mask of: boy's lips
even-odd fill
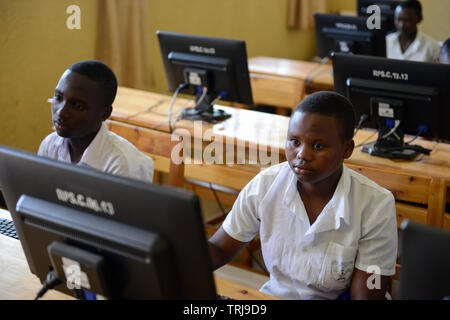
[[[58,122],[59,121],[55,121],[54,123],[55,129],[59,131],[63,131],[69,129],[69,128],[66,124]]]
[[[293,169],[296,174],[300,174],[304,175],[306,174],[310,174],[314,171],[309,168],[304,166],[295,165],[294,164]]]

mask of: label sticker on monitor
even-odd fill
[[[394,109],[390,107],[390,105],[386,103],[380,102],[378,105],[378,115],[381,117],[390,118],[394,118]]]
[[[82,271],[78,262],[62,256],[62,265],[67,282],[67,287],[70,289],[81,289],[81,287],[87,289],[91,289],[91,287],[86,273]]]

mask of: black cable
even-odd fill
[[[209,186],[212,191],[214,195],[218,205],[223,215],[225,216],[226,214],[224,207],[223,207],[217,194],[215,189],[213,188],[212,183],[209,183]]]
[[[43,285],[39,291],[34,299],[35,300],[37,300],[43,296],[47,291],[51,289],[55,286],[61,283],[61,281],[54,270],[53,270],[48,273],[45,281],[44,281]]]
[[[245,247],[248,252],[253,260],[254,260],[263,271],[264,272],[268,275],[269,273],[265,267],[262,264],[253,254],[247,245],[246,247]],[[224,207],[223,207],[217,194],[211,183],[209,183],[209,186],[213,193],[217,202],[217,203],[221,210],[224,216],[226,215]]]
[[[173,131],[171,116],[172,116],[172,109],[177,96],[182,89],[186,88],[189,84],[185,83],[181,83],[175,91],[170,105],[169,107],[168,116],[169,132],[172,133]]]
[[[262,263],[256,258],[248,247],[249,246],[244,247],[246,248],[251,257],[258,265],[263,271],[266,275],[269,275],[269,272],[268,271]]]

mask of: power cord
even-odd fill
[[[173,132],[172,121],[172,109],[177,96],[182,89],[186,88],[189,84],[185,83],[181,83],[175,91],[169,107],[168,116],[169,132],[171,133]]]
[[[360,117],[360,118],[359,122],[354,131],[354,137],[356,134],[360,129],[363,124],[368,120],[369,116],[368,114],[362,114]]]
[[[35,300],[37,300],[43,296],[47,291],[60,284],[62,282],[61,281],[54,270],[51,270],[47,275],[46,279],[43,284],[43,285],[39,291],[34,299]]]

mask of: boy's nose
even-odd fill
[[[311,159],[311,155],[308,148],[304,146],[301,146],[298,151],[297,154],[297,158],[304,161],[310,161]]]
[[[65,102],[61,102],[57,107],[56,113],[60,119],[65,119],[69,118],[69,109],[66,103]]]

